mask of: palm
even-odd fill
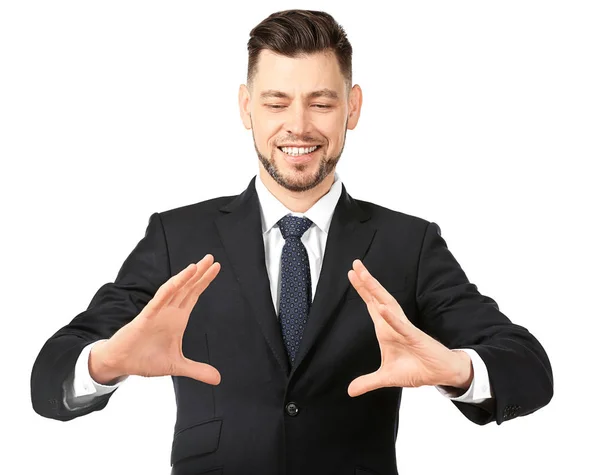
[[[376,372],[361,376],[350,383],[348,392],[352,397],[382,387],[416,387],[436,384],[445,377],[450,350],[413,325],[408,319],[397,301],[368,272],[362,263],[356,259],[355,270],[349,271],[349,279],[365,302],[373,321],[381,355],[381,366]]]
[[[373,303],[371,313],[379,312],[378,316],[373,318],[378,322],[375,326],[377,339],[380,347],[382,363],[379,371],[382,377],[389,386],[400,387],[418,387],[430,383],[430,367],[427,356],[427,348],[417,338],[397,332],[382,316]],[[420,331],[413,327],[412,332]]]
[[[173,374],[178,363],[181,359],[182,353],[182,339],[189,315],[186,310],[175,306],[167,305],[160,310],[160,316],[152,315],[151,311],[146,312],[142,311],[138,317],[115,333],[114,338],[123,342],[123,346],[133,356],[126,359],[126,367],[128,374],[135,374],[145,376],[160,376]]]
[[[182,350],[182,338],[187,325],[190,313],[199,296],[216,276],[221,267],[209,254],[197,264],[192,264],[163,284],[137,317],[117,331],[110,339],[104,342],[106,346],[98,351],[111,355],[108,365],[120,374],[130,375],[153,376],[173,375],[190,377],[211,384],[220,384],[220,375],[216,368],[208,364],[191,360],[185,357]]]

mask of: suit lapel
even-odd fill
[[[357,203],[346,191],[342,184],[342,192],[333,214],[327,238],[320,275],[308,318],[300,344],[290,376],[292,377],[318,339],[319,335],[323,333],[332,317],[337,314],[343,298],[346,292],[351,285],[347,275],[348,271],[352,269],[352,263],[354,259],[363,259],[374,237],[376,230],[369,222],[370,214]]]
[[[347,275],[354,259],[363,259],[376,231],[368,222],[370,215],[353,200],[342,185],[342,193],[334,211],[327,239],[320,276],[309,314],[308,321],[296,357],[294,367],[290,365],[281,334],[281,328],[273,305],[268,274],[266,268],[259,202],[255,187],[255,175],[244,192],[219,209],[223,214],[214,220],[225,251],[230,261],[244,296],[249,303],[268,345],[285,374],[291,378],[340,304],[344,294],[350,285]]]
[[[264,245],[259,204],[254,182],[254,177],[245,191],[219,209],[223,214],[215,219],[215,223],[224,248],[241,288],[242,293],[250,305],[254,315],[267,342],[285,374],[289,373],[289,364],[276,314],[273,305],[268,274],[266,269]]]

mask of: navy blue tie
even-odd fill
[[[292,366],[299,346],[307,320],[312,299],[310,268],[306,249],[300,238],[313,223],[309,218],[287,215],[278,221],[278,225],[285,240],[282,253],[281,264],[281,285],[279,305],[279,318],[283,339]]]

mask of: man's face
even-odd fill
[[[240,113],[247,129],[252,129],[254,143],[259,159],[267,173],[280,185],[288,190],[298,192],[312,189],[324,180],[334,169],[342,153],[347,129],[353,129],[358,119],[362,98],[359,86],[354,86],[348,98],[345,82],[334,54],[319,53],[295,58],[290,58],[276,54],[269,50],[262,50],[259,56],[257,72],[250,92],[243,84],[240,88]]]

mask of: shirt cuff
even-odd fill
[[[486,400],[492,398],[491,389],[487,368],[484,362],[476,351],[470,348],[460,348],[458,349],[465,352],[470,356],[473,368],[473,379],[469,388],[461,395],[461,389],[457,387],[454,391],[447,389],[449,387],[435,386],[443,395],[454,401],[477,404]]]
[[[88,363],[89,355],[94,344],[105,340],[98,340],[87,345],[82,351],[76,362],[74,373],[73,386],[73,396],[77,397],[94,394],[100,396],[111,392],[118,388],[125,379],[127,379],[127,375],[118,379],[116,383],[112,385],[105,385],[97,382],[90,376]]]

